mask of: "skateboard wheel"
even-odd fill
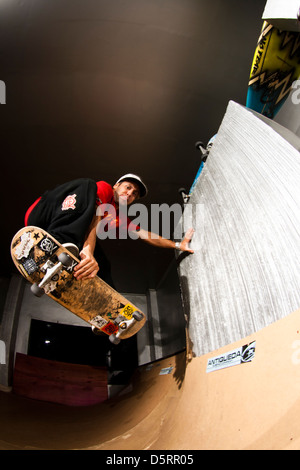
[[[137,321],[141,321],[143,318],[143,314],[142,314],[139,312],[135,311],[133,314],[133,318]]]
[[[60,253],[58,256],[58,260],[66,267],[70,267],[72,264],[72,258],[66,253]]]
[[[96,335],[97,336],[106,336],[104,332],[103,332],[98,328],[94,326],[92,326],[91,329],[92,329],[92,333]]]
[[[118,339],[114,334],[111,334],[109,337],[109,339],[113,344],[118,345],[120,342],[121,341],[119,337]]]
[[[45,293],[43,289],[38,286],[39,285],[35,283],[31,285],[31,291],[35,296],[40,297]]]

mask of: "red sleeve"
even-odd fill
[[[128,217],[127,222],[127,229],[130,231],[136,231],[138,232],[140,230],[140,226],[135,225]]]
[[[34,208],[39,202],[41,199],[41,197],[39,197],[28,209],[26,212],[24,220],[25,226],[28,226],[28,219],[30,214]]]
[[[109,184],[104,181],[100,181],[96,183],[97,187],[97,193],[96,204],[98,205],[107,203],[112,204],[114,199],[113,196],[113,190],[110,184]]]
[[[97,194],[96,203],[98,207],[101,204],[110,204],[115,208],[113,189],[110,184],[109,184],[104,181],[100,181],[96,183],[97,185]],[[118,216],[117,215],[118,221],[118,226],[122,225],[125,223],[127,227],[130,231],[139,231],[140,227],[136,225],[128,218],[124,220],[123,218]]]

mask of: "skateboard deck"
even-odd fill
[[[275,117],[288,96],[290,92],[293,82],[300,76],[300,32],[282,31],[265,21],[262,28],[258,41],[253,60],[249,79],[246,106],[271,119]]]
[[[139,309],[97,276],[91,279],[77,280],[73,275],[74,268],[81,261],[68,250],[53,237],[44,230],[33,226],[28,226],[18,231],[11,241],[11,255],[15,265],[24,278],[32,284],[31,289],[38,297],[44,293],[76,315],[87,322],[98,331],[108,335],[112,343],[118,344],[121,339],[129,338],[138,332],[145,323],[146,317]]]

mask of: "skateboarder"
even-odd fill
[[[154,246],[165,248],[171,248],[193,253],[189,246],[194,230],[189,230],[182,241],[178,243],[154,234],[132,224],[131,220],[123,215],[121,210],[122,206],[127,206],[147,195],[147,188],[139,176],[130,173],[119,178],[113,187],[109,184],[103,181],[96,182],[88,178],[83,178],[71,181],[61,185],[52,190],[46,192],[30,206],[25,215],[25,226],[32,225],[42,228],[50,233],[61,243],[72,243],[78,248],[81,261],[75,269],[74,275],[77,279],[92,278],[98,273],[99,267],[95,252],[97,237],[97,226],[101,220],[107,218],[106,228],[110,227],[125,228],[135,232],[137,237]],[[104,265],[108,264],[103,252],[100,256]],[[106,281],[112,285],[109,273]],[[100,276],[105,279],[104,273],[100,269]],[[110,214],[106,209],[110,207],[113,209]],[[96,211],[97,207],[104,208]],[[99,259],[100,264],[102,269],[102,264]]]

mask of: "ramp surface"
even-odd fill
[[[252,334],[298,309],[300,305],[300,277],[299,273],[300,255],[300,139],[282,127],[235,103],[230,102],[205,165],[192,193],[183,215],[184,227],[194,226],[196,230],[192,244],[196,254],[180,259],[179,268],[185,312],[188,318],[190,334],[196,356],[200,356]]]
[[[96,406],[80,408],[57,406],[20,398],[4,393],[0,393],[0,449],[93,449],[112,450],[133,449],[137,450],[224,449],[300,449],[300,372],[300,310],[261,331],[227,347],[201,357],[189,359],[189,355],[182,354],[153,365],[150,371],[145,366],[136,373],[133,392],[120,399]],[[255,356],[252,362],[209,373],[206,370],[208,360],[256,340]],[[160,375],[161,370],[166,367],[174,367],[170,374]]]

